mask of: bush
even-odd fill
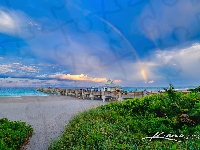
[[[166,89],[166,93],[127,100],[122,102],[113,102],[82,113],[73,118],[66,127],[64,133],[60,138],[50,144],[49,150],[68,149],[114,149],[175,149],[192,149],[200,149],[199,133],[200,131],[200,97],[198,93],[193,93],[185,94],[173,91],[173,88],[169,89]],[[150,141],[144,137],[151,137],[157,133],[156,132],[174,135],[179,135],[183,134],[185,138],[181,137],[174,138],[174,141],[163,139],[154,139]],[[196,137],[192,137],[192,135],[196,135]],[[180,118],[184,116],[187,118]]]
[[[15,121],[10,121],[6,118],[2,118],[4,119],[0,119],[0,148],[1,150],[5,150],[10,149],[8,150],[14,149],[12,150],[19,149],[27,139],[29,137],[33,134],[33,129],[30,125],[26,125],[26,123],[25,122]]]
[[[199,87],[192,89],[187,90],[189,91],[196,92],[200,92],[200,86]]]

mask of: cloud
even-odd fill
[[[54,86],[59,85],[60,83],[59,81],[49,80],[42,80],[36,79],[20,78],[14,78],[8,77],[10,78],[0,78],[1,84],[0,86],[3,87],[1,86],[6,87],[34,87],[49,86],[48,82],[49,83]]]
[[[188,84],[194,85],[198,84],[200,82],[199,73],[200,75],[200,70],[198,69],[200,64],[200,44],[198,43],[182,48],[178,47],[172,48],[174,49],[161,50],[157,50],[151,53],[148,57],[151,58],[150,61],[145,61],[145,59],[144,59],[140,62],[133,63],[129,62],[124,62],[123,64],[126,74],[127,75],[125,80],[122,80],[121,84],[127,86],[125,85],[134,86],[144,86],[148,84],[155,84],[155,83],[161,86],[164,86],[170,83],[173,83],[177,85],[190,85]]]
[[[37,71],[34,67],[30,66],[23,66],[19,69],[23,69],[21,70],[31,72],[36,72]]]
[[[57,74],[55,75],[49,75],[50,78],[62,79],[67,80],[81,81],[92,82],[97,82],[106,83],[108,79],[104,78],[96,78],[90,77],[86,75],[82,74],[75,75],[67,74]],[[117,80],[115,81],[113,81],[118,83],[121,81]]]
[[[176,83],[177,82],[184,83],[183,84],[187,82],[190,84],[195,84],[200,81],[199,75],[200,73],[199,67],[200,61],[199,62],[200,54],[199,50],[200,48],[200,44],[198,43],[197,43],[190,46],[183,48],[179,48],[179,47],[171,49],[165,50],[158,50],[153,53],[152,53],[151,57],[152,59],[152,63],[159,64],[151,68],[154,70],[152,70],[154,75],[160,77],[160,79],[151,77],[156,80],[166,80],[167,75],[172,81]]]
[[[0,65],[0,73],[3,74],[9,72],[14,72],[16,70],[12,69],[12,65],[10,64],[7,65]]]
[[[106,33],[102,32],[89,32],[86,34],[80,34],[80,32],[68,30],[72,27],[67,25],[66,31],[70,31],[65,35],[61,34],[60,30],[51,32],[49,30],[48,34],[44,34],[40,31],[34,32],[38,35],[30,40],[26,40],[28,47],[22,47],[20,52],[26,54],[26,49],[33,54],[36,58],[38,62],[42,62],[44,64],[48,63],[53,64],[57,64],[64,67],[58,71],[54,68],[46,67],[39,67],[39,64],[33,64],[39,68],[34,68],[28,65],[24,66],[22,64],[19,68],[20,63],[13,66],[13,70],[17,71],[18,74],[23,76],[29,73],[33,73],[39,71],[37,77],[42,76],[42,74],[52,74],[56,72],[61,72],[61,74],[68,73],[78,75],[83,74],[83,75],[87,74],[98,78],[94,78],[86,79],[90,82],[106,82],[108,78],[119,80],[118,83],[122,78],[126,78],[126,74],[130,71],[125,72],[127,58],[118,61],[119,57],[124,54],[126,54],[126,49],[122,52],[119,47],[124,47],[124,45],[130,49],[130,42],[127,46],[127,41],[119,42],[117,47],[115,44],[109,43],[110,37]],[[31,29],[36,28],[40,29],[40,25],[32,19],[22,12],[18,11],[10,11],[7,13],[4,11],[13,21],[17,23],[19,28],[23,33],[20,33],[20,37],[26,37],[25,35],[26,33],[28,38],[30,35],[26,26],[30,26]],[[46,17],[46,23],[48,26],[45,26],[45,32],[52,27],[49,27],[49,21],[51,23],[53,22]],[[115,32],[113,29],[112,34],[119,38],[118,32],[115,28]],[[69,46],[64,42],[63,42],[66,37],[69,42]],[[117,51],[118,58],[114,51]],[[102,22],[99,18],[97,22]],[[123,65],[118,64],[123,62]],[[16,74],[11,74],[14,76]],[[10,34],[9,32],[6,33]]]
[[[16,63],[10,64],[9,60],[5,59],[6,63],[0,66],[0,73],[19,77],[26,76],[27,74],[34,78],[51,78],[51,83],[55,80],[60,79],[60,83],[69,81],[78,81],[87,84],[87,82],[98,83],[105,83],[110,78],[115,80],[115,82],[125,85],[135,86],[142,85],[149,85],[143,83],[156,83],[166,81],[167,74],[171,78],[189,79],[194,81],[199,80],[198,75],[200,72],[196,69],[190,69],[193,68],[198,68],[200,57],[199,51],[200,46],[198,45],[184,48],[176,47],[173,49],[158,50],[147,55],[152,58],[151,61],[147,61],[142,58],[138,62],[132,46],[138,45],[128,41],[129,40],[128,36],[123,35],[127,31],[122,28],[124,33],[117,29],[120,24],[112,22],[111,23],[96,17],[89,19],[97,19],[92,20],[94,28],[89,32],[85,34],[80,34],[75,27],[74,23],[70,24],[65,24],[62,29],[67,32],[61,32],[58,26],[57,30],[56,27],[55,21],[50,20],[50,18],[43,18],[44,16],[39,17],[37,21],[32,19],[27,15],[21,11],[17,10],[0,9],[0,33],[13,34],[16,28],[20,35],[19,38],[24,37],[33,37],[28,39],[24,38],[24,40],[27,45],[23,47],[20,42],[20,53],[23,54],[34,54],[36,61],[30,64],[30,59],[23,58],[23,61],[27,60],[27,63]],[[189,29],[189,27],[194,21],[194,15],[197,11],[198,6],[193,9],[189,3],[184,1],[183,3],[179,3],[171,8],[161,4],[152,3],[155,9],[156,15],[155,20],[147,19],[144,23],[146,28],[150,30],[157,24],[162,30],[162,35],[171,34],[173,29],[177,26],[182,25]],[[103,32],[103,29],[98,28],[101,23],[106,24],[112,28],[109,34]],[[145,9],[141,15],[141,18],[152,13],[145,8]],[[119,39],[119,42],[113,44],[111,39]],[[44,28],[41,28],[40,23],[44,24]],[[80,17],[84,15],[81,10]],[[154,38],[160,38],[156,34]],[[130,55],[126,57],[121,57],[124,55]],[[66,44],[67,39],[70,44]],[[17,47],[15,43],[13,47]],[[161,7],[155,7],[159,5]],[[145,46],[145,43],[141,46]],[[2,56],[0,59],[2,62]]]
[[[144,8],[140,16],[139,22],[138,23],[138,27],[140,27],[143,33],[150,39],[155,43],[156,43],[157,39],[161,39],[162,37],[162,42],[166,43],[170,43],[172,39],[176,42],[180,40],[187,40],[188,36],[193,36],[199,33],[199,26],[197,18],[195,16],[199,11],[199,5],[198,5],[194,7],[191,3],[191,1],[183,0],[176,3],[171,7],[167,6],[164,2],[165,1],[152,1],[148,3],[147,4]],[[155,27],[160,30],[159,31],[155,30]],[[149,6],[151,2],[152,7],[149,7]]]
[[[150,84],[154,83],[154,81],[152,80],[147,82]]]
[[[109,44],[106,40],[102,38],[100,34],[93,33],[89,33],[83,36],[76,34],[69,35],[68,39],[70,44],[70,45],[63,43],[59,43],[64,39],[58,32],[54,32],[54,33],[46,35],[46,38],[42,38],[38,37],[33,40],[34,45],[31,42],[32,47],[32,51],[41,62],[45,61],[51,63],[55,63],[63,66],[66,73],[77,74],[89,74],[92,76],[103,76],[107,78],[112,77],[112,70],[117,69],[117,64],[115,56],[110,49]],[[51,42],[49,42],[49,39],[52,39]]]
[[[9,33],[13,32],[14,28],[15,30],[15,25],[16,21],[11,17],[12,16],[7,13],[1,10],[0,11],[0,32],[5,33]]]
[[[31,73],[36,72],[39,70],[34,66],[28,65],[24,65],[18,62],[12,63],[4,62],[4,64],[2,65],[0,65],[0,74],[3,75],[3,74],[6,75],[10,76],[11,74],[15,76],[17,73],[20,77],[20,75],[22,76],[27,73],[30,72],[28,73],[33,72]]]
[[[21,76],[28,72],[33,73],[36,71],[40,70],[40,74],[31,76],[33,78],[39,81],[33,81],[33,84],[42,85],[47,85],[46,83],[56,86],[58,85],[77,86],[90,86],[94,84],[96,85],[104,83],[110,78],[114,80],[114,83],[120,84],[122,86],[148,86],[148,84],[159,84],[160,86],[170,84],[166,77],[168,76],[172,82],[172,83],[181,85],[184,84],[196,84],[200,82],[199,74],[200,74],[199,66],[200,60],[200,54],[199,50],[200,48],[200,44],[198,43],[188,47],[182,48],[177,47],[172,49],[164,50],[157,50],[148,57],[151,57],[151,61],[132,62],[126,61],[121,61],[124,68],[125,76],[120,76],[120,67],[115,63],[116,68],[111,65],[106,68],[102,69],[97,67],[93,69],[96,73],[101,72],[95,76],[83,74],[68,74],[63,72],[63,68],[59,73],[58,70],[61,68],[53,68],[52,65],[39,64],[34,66],[30,65],[31,66],[21,64],[20,62],[17,62],[5,65],[0,65],[1,74],[6,73],[10,73],[10,71],[15,71],[13,74],[21,74]],[[48,68],[56,69],[57,73],[53,73],[53,69],[49,72],[45,68],[41,68],[40,65],[43,66],[45,65],[47,69]],[[28,82],[18,82],[21,84],[27,84],[32,85]],[[101,76],[105,73],[108,76]],[[23,71],[20,73],[19,70]]]
[[[98,83],[102,83],[99,81],[104,81],[104,80],[96,78],[92,78],[92,81],[84,80],[85,79],[79,80],[80,79],[82,75],[75,75],[72,77],[69,78],[74,80],[72,81],[67,80],[69,79],[57,80],[59,78],[43,79],[39,79],[21,78],[10,78],[12,77],[6,78],[0,78],[1,85],[0,86],[1,87],[50,87],[48,86],[57,87],[85,87],[98,86]],[[113,81],[116,83],[117,83],[121,82],[118,80]],[[91,79],[90,77],[89,79]],[[78,76],[80,77],[77,77]]]
[[[0,33],[2,33],[14,36],[18,36],[18,37],[23,39],[27,39],[30,37],[32,37],[34,32],[33,29],[41,31],[41,26],[35,21],[32,20],[34,19],[30,17],[22,11],[20,10],[15,10],[2,7],[0,7]]]

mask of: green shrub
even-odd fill
[[[200,127],[199,123],[200,109],[200,98],[199,94],[194,92],[186,94],[175,92],[172,87],[166,89],[166,93],[162,94],[148,96],[122,101],[124,102],[113,102],[82,113],[73,118],[66,127],[64,133],[60,138],[53,142],[49,148],[50,150],[69,149],[99,149],[101,150],[110,149],[168,149],[194,150],[200,149],[200,142],[199,137]],[[184,135],[184,137],[177,137],[175,142],[164,139],[154,139],[151,141],[142,138],[151,137],[157,132],[175,135]],[[180,115],[184,115],[188,116],[186,122],[182,122]],[[197,135],[197,137],[192,137],[192,135]]]
[[[26,123],[25,122],[15,121],[10,121],[6,118],[2,118],[4,119],[0,119],[0,149],[3,150],[8,150],[6,149],[12,150],[19,149],[21,147],[28,137],[30,137],[33,133],[33,129],[30,125],[26,125]]]
[[[188,91],[195,92],[200,92],[200,86],[198,87],[193,89],[189,89]]]

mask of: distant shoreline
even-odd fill
[[[13,88],[7,87],[1,87],[0,90],[0,99],[5,98],[9,98],[7,97],[13,98],[28,97],[26,96],[32,97],[36,96],[37,97],[42,96],[40,97],[45,97],[54,96],[54,95],[47,93],[40,92],[36,90],[38,88],[32,87],[11,87]],[[138,91],[142,91],[146,90],[146,91],[155,93],[159,91],[164,91],[163,87],[122,87],[123,91],[132,92]],[[186,91],[191,88],[195,88],[195,86],[184,86],[180,87],[175,87],[175,90],[178,91]],[[71,87],[71,89],[84,89],[84,87]],[[70,87],[64,87],[62,88],[69,89],[70,89]],[[54,88],[53,86],[52,88]]]
[[[84,87],[84,86],[79,87],[77,86],[68,87],[64,86],[53,86],[49,85],[51,86],[46,86],[30,87],[19,87],[21,86],[17,87],[19,86],[13,87],[1,87],[0,85],[0,90],[1,88],[4,89],[11,89],[15,88],[30,89],[45,88],[51,87],[52,88],[65,88],[67,89],[74,88],[72,89],[77,88],[91,88],[91,86]],[[148,85],[150,86],[120,86],[123,88],[166,88],[170,85],[162,86],[152,86]],[[181,86],[173,86],[176,88],[183,88],[190,87],[194,88],[200,86],[198,85],[188,85],[184,86],[185,85]],[[97,86],[95,87],[100,87],[98,86]]]

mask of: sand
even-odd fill
[[[64,127],[69,121],[73,116],[85,110],[101,105],[106,104],[99,100],[80,100],[76,98],[65,96],[33,96],[29,97],[12,97],[0,98],[0,118],[7,118],[13,121],[22,121],[27,123],[33,126],[34,130],[34,135],[31,137],[30,142],[25,148],[29,150],[44,150],[48,148],[50,144],[52,139],[54,140],[61,135],[64,130]]]

